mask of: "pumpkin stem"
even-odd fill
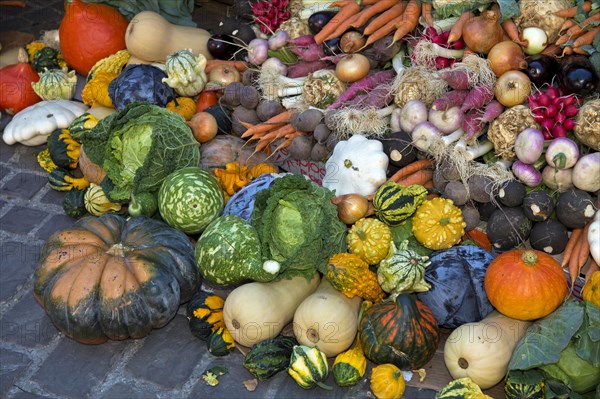
[[[313,328],[309,328],[307,331],[307,337],[311,342],[316,343],[319,341],[319,335],[318,331]]]
[[[531,267],[536,265],[537,263],[537,256],[535,252],[533,251],[525,251],[522,255],[521,259],[527,266]]]
[[[458,365],[463,369],[467,369],[469,365],[468,361],[462,357],[458,359]]]
[[[124,257],[125,255],[126,248],[122,243],[118,243],[113,245],[106,251],[106,254],[119,257]]]

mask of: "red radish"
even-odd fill
[[[563,124],[563,127],[568,130],[573,130],[576,124],[576,121],[572,119],[566,119]]]
[[[570,118],[576,116],[579,111],[579,109],[574,105],[569,105],[564,108],[563,112],[565,115],[565,116]]]
[[[452,107],[462,105],[462,104],[469,92],[468,90],[454,90],[447,92],[444,96],[440,98],[435,100],[432,105],[432,108],[440,110],[445,110]]]
[[[557,97],[560,97],[560,93],[558,89],[553,86],[548,86],[548,87],[545,92],[546,96],[547,96],[551,99],[553,99]]]
[[[554,138],[565,137],[567,137],[567,132],[565,128],[560,124],[556,124],[551,130],[551,132]]]
[[[461,107],[461,111],[465,112],[469,110],[482,107],[486,105],[491,102],[494,97],[494,93],[488,86],[479,85],[470,90],[465,99]]]

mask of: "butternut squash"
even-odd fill
[[[127,49],[133,56],[145,61],[165,63],[167,55],[183,49],[190,49],[194,55],[203,54],[208,60],[213,58],[208,51],[207,46],[208,39],[212,36],[209,32],[203,29],[186,26],[180,26],[172,24],[159,14],[152,11],[142,11],[133,17],[128,26],[125,35],[125,41]]]
[[[335,289],[327,279],[323,278],[317,290],[306,298],[295,311],[293,322],[293,328],[295,337],[300,344],[312,347],[316,346],[329,357],[335,356],[347,349],[353,344],[358,328],[358,315],[362,301],[362,297],[356,296],[351,299]]]
[[[531,323],[507,317],[494,311],[479,322],[463,324],[454,330],[447,339],[444,348],[444,361],[449,372],[454,379],[469,377],[483,389],[487,389],[497,384],[505,377],[509,361],[518,342],[524,335]]]
[[[292,321],[296,310],[303,300],[317,289],[320,281],[320,274],[316,273],[310,282],[300,276],[288,279],[265,283],[253,282],[242,285],[234,289],[226,298],[223,309],[223,315],[225,324],[235,341],[244,346],[250,347],[255,344],[277,336],[288,323]]]

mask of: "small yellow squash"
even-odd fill
[[[589,301],[599,307],[600,307],[600,271],[595,271],[590,277],[588,281],[585,284],[582,291],[582,296],[583,300]]]
[[[445,198],[438,197],[427,201],[418,207],[412,219],[412,230],[415,237],[422,245],[430,249],[435,250],[447,249],[460,242],[463,235],[466,224],[463,219],[461,209],[455,206],[452,200]]]
[[[393,364],[382,364],[373,368],[371,373],[370,386],[371,390],[377,399],[398,399],[402,398],[406,387],[404,377],[400,369]]]
[[[388,256],[392,239],[391,229],[384,223],[377,219],[373,218],[361,218],[352,225],[347,235],[347,243],[349,252],[357,255],[366,262],[371,265],[375,265]]]
[[[376,302],[380,302],[385,295],[377,280],[377,275],[369,269],[369,265],[357,255],[349,253],[339,253],[333,255],[329,260],[327,266],[326,278],[334,288],[350,298],[355,296],[359,296],[366,300]]]

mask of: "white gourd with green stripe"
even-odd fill
[[[158,205],[160,214],[167,224],[188,234],[195,234],[200,233],[216,218],[220,215],[224,207],[224,198],[222,190],[217,180],[210,171],[197,167],[187,167],[171,173],[162,184],[158,196]]]

